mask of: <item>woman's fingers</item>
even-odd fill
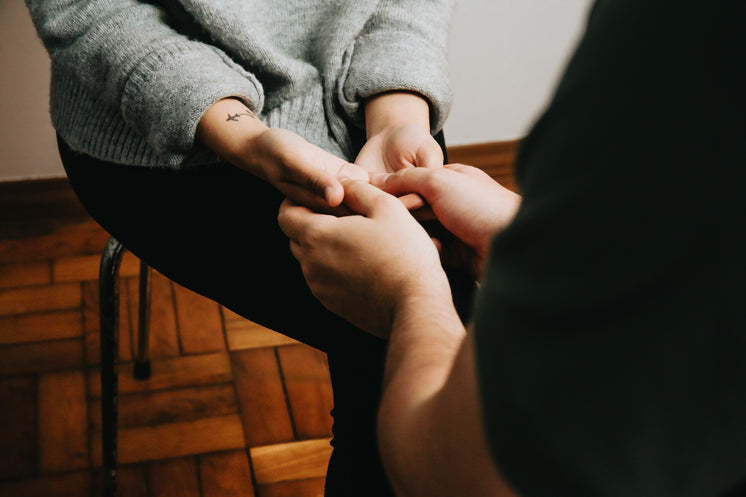
[[[416,152],[415,165],[419,167],[432,168],[438,168],[443,167],[444,158],[443,155],[443,151],[433,137],[429,137],[429,139],[422,143]]]

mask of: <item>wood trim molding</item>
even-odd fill
[[[488,173],[491,177],[505,186],[515,191],[516,187],[513,172],[513,167],[518,148],[520,144],[520,140],[505,141],[448,147],[448,158],[450,163],[461,163],[478,167]]]
[[[82,218],[88,216],[75,195],[67,178],[54,178],[52,179],[36,179],[13,181],[0,181],[0,223],[16,223],[35,220],[62,218]]]

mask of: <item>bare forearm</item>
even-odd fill
[[[455,495],[472,495],[502,497],[516,497],[492,463],[484,432],[474,362],[473,343],[452,307],[431,300],[428,304],[416,306],[395,321],[388,353],[385,385],[379,416],[379,443],[383,460],[395,491],[400,497],[451,497]]]
[[[313,145],[295,133],[281,128],[269,128],[240,100],[226,97],[212,105],[200,119],[197,129],[197,138],[201,143],[217,153],[224,160],[268,182],[296,203],[317,210],[327,210],[338,206],[343,200],[343,190],[337,175],[344,175],[351,178],[368,179],[368,174],[361,169]]]
[[[239,167],[249,169],[248,159],[246,155],[247,143],[258,136],[268,128],[244,103],[237,99],[231,98],[225,98],[212,105],[201,118],[197,130],[197,138],[201,143],[209,148],[226,160]]]
[[[378,437],[384,465],[399,495],[432,497],[462,495],[497,496],[510,495],[500,491],[500,482],[485,442],[472,349],[473,345],[454,308],[451,290],[438,253],[428,234],[409,213],[399,200],[364,181],[344,181],[345,203],[355,215],[339,217],[315,213],[285,201],[277,221],[290,240],[290,249],[301,265],[310,289],[326,308],[373,335],[390,338],[378,425]]]
[[[432,466],[433,460],[423,460],[422,454],[432,453],[432,449],[421,444],[430,440],[426,435],[432,420],[428,416],[435,397],[445,382],[456,354],[466,332],[448,300],[439,304],[432,302],[417,302],[398,315],[393,324],[387,357],[383,396],[379,416],[379,443],[387,472],[398,495],[419,495],[416,491],[429,490],[428,475],[434,470]]]

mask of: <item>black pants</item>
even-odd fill
[[[375,417],[380,394],[385,342],[359,330],[324,309],[310,293],[297,263],[290,253],[288,241],[279,228],[276,218],[283,196],[267,183],[231,165],[222,163],[177,170],[113,164],[71,151],[63,141],[59,140],[61,159],[77,196],[93,218],[138,257],[175,282],[215,301],[244,317],[319,349],[327,353],[334,395],[334,449],[327,475],[326,496],[387,496],[392,494],[380,464],[375,437]],[[459,279],[455,284],[468,296],[472,283]]]

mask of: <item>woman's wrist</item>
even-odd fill
[[[419,126],[429,133],[430,129],[430,111],[428,101],[417,93],[403,91],[394,91],[373,96],[366,100],[365,107],[366,134],[368,139],[386,129],[411,124]]]
[[[220,100],[212,105],[203,115],[198,124],[196,132],[196,140],[218,154],[222,158],[239,167],[246,167],[248,144],[269,128],[239,99],[228,97]]]

